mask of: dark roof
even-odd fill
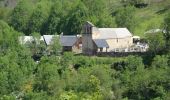
[[[62,34],[60,37],[57,35],[56,36],[60,38],[60,42],[62,46],[73,46],[76,42],[78,39],[78,37],[74,35],[71,36],[67,35],[63,36]],[[44,39],[46,44],[49,45],[52,43],[52,40],[55,35],[43,35]]]
[[[106,48],[110,47],[109,46],[106,41],[105,39],[94,39],[94,41],[98,48],[108,47]]]
[[[72,36],[66,35],[64,36],[60,36],[60,41],[62,46],[73,46],[76,42],[78,40],[77,36]]]

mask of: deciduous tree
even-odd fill
[[[134,15],[135,11],[135,8],[132,6],[126,6],[128,7],[121,8],[116,15],[116,23],[118,27],[126,27],[132,32],[133,32],[136,25],[137,21]]]

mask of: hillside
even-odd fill
[[[144,34],[143,34],[145,31],[153,28],[154,29],[160,28],[162,29],[163,27],[164,19],[166,15],[168,12],[169,10],[170,12],[170,0],[165,0],[161,2],[151,3],[148,7],[140,9],[137,9],[137,12],[135,16],[139,19],[138,22],[139,20],[138,24],[139,23],[138,27],[136,28],[134,33],[137,35],[142,36],[142,38]]]
[[[136,23],[136,25],[133,32],[134,35],[138,35],[142,37],[144,37],[144,32],[150,29],[155,28],[163,28],[162,26],[164,21],[163,21],[165,16],[169,10],[170,8],[170,0],[149,0],[149,3],[147,2],[149,5],[147,7],[143,8],[136,8],[136,12],[134,14],[137,20],[135,23]],[[17,0],[3,0],[1,1],[1,6],[2,6],[0,10],[1,16],[5,15],[6,16],[9,11],[9,10],[5,12],[3,11],[4,7],[10,8],[11,10],[16,6]],[[122,5],[120,1],[114,0],[105,1],[110,10],[113,11],[113,12],[122,7]],[[110,27],[108,26],[116,27],[115,22],[113,22],[112,25],[103,25],[106,26]],[[36,2],[36,0],[32,0],[32,2]],[[34,5],[29,5],[32,6]],[[113,17],[114,19],[114,16]]]
[[[170,17],[170,0],[0,0],[0,100],[170,100]],[[148,30],[157,28],[165,30],[163,32],[159,31],[159,33],[152,32],[147,34],[143,34]],[[144,38],[142,39],[132,37],[134,34]]]

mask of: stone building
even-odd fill
[[[131,33],[129,32],[127,28],[98,28],[96,27],[91,23],[87,21],[83,27],[82,32],[83,32],[82,37],[82,50],[83,54],[85,54],[92,55],[97,53],[98,52],[113,52],[118,49],[123,49],[131,47],[133,44],[133,37]]]
[[[62,46],[62,50],[63,52],[66,51],[70,51],[74,52],[79,53],[82,47],[81,46],[82,42],[81,44],[81,36],[79,35],[64,35],[60,34],[62,35],[43,35],[44,40],[46,45],[47,45],[47,47],[53,43],[53,39],[54,37],[58,38],[59,41],[58,41],[61,45]]]

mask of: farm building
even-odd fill
[[[88,22],[87,21],[83,27],[82,33],[83,31],[82,40],[82,52],[85,54],[94,54],[98,52],[113,52],[118,49],[127,48],[131,47],[133,44],[133,40],[132,35],[127,28],[99,28],[95,27],[92,23]]]

